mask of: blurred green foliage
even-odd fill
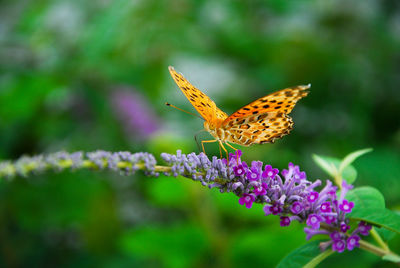
[[[74,1],[26,0],[28,1],[0,1],[0,159],[12,159],[24,154],[35,154],[62,150],[143,150],[159,155],[162,151],[173,152],[178,149],[189,152],[198,150],[192,136],[203,127],[200,120],[164,106],[165,100],[186,109],[193,109],[169,77],[167,66],[172,65],[212,98],[227,113],[275,90],[300,84],[312,83],[311,93],[295,107],[293,114],[295,128],[292,133],[274,144],[243,148],[245,159],[266,161],[281,169],[291,162],[299,164],[311,178],[326,179],[326,175],[312,163],[311,153],[341,157],[359,148],[372,147],[376,150],[354,163],[358,173],[357,185],[372,185],[385,195],[387,208],[399,209],[400,169],[400,3],[395,0],[244,1],[180,0],[114,0]],[[138,175],[128,177],[88,172],[41,176],[0,183],[0,265],[10,267],[30,266],[163,267],[212,267],[273,266],[293,249],[305,243],[305,235],[300,224],[281,229],[277,219],[264,217],[261,206],[248,210],[238,205],[236,197],[208,190],[190,181],[170,178],[149,179]],[[126,132],[127,122],[119,120],[109,96],[122,87],[143,95],[148,100],[146,104],[157,116],[160,127],[157,133],[140,138],[135,131]],[[324,263],[324,267],[341,265],[359,267],[387,265],[374,257],[356,250],[332,257]],[[211,145],[207,148],[208,153],[218,155],[218,147]],[[400,251],[398,239],[392,243],[395,250]]]

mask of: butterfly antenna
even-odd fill
[[[196,114],[186,111],[171,104],[167,102],[165,104],[168,106],[172,107],[188,114],[193,115],[200,118],[200,119],[204,120],[205,119],[200,116]]]

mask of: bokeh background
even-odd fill
[[[3,0],[0,4],[0,159],[15,159],[24,154],[31,155],[62,150],[149,151],[158,157],[161,152],[199,152],[193,136],[202,126],[202,120],[164,106],[166,101],[190,111],[194,110],[170,77],[167,67],[172,65],[207,94],[226,112],[230,113],[257,98],[286,87],[312,83],[310,95],[298,103],[293,112],[295,127],[291,134],[273,144],[243,148],[245,160],[261,160],[282,169],[290,162],[298,163],[311,180],[328,178],[312,161],[312,153],[341,157],[354,150],[371,147],[375,150],[354,163],[359,173],[356,185],[372,185],[385,195],[387,207],[399,210],[400,199],[400,2],[396,0],[292,0],[253,1],[175,0],[93,0],[89,1]],[[166,177],[147,178],[140,174],[128,177],[106,172],[79,171],[74,173],[47,174],[8,182],[0,181],[0,267],[213,267],[274,266],[290,251],[306,242],[300,223],[284,228],[279,227],[279,219],[263,216],[262,207],[257,204],[250,210],[239,205],[235,196],[208,189],[187,179]],[[374,256],[356,250],[326,259],[324,267],[350,266],[357,267],[390,266]],[[217,144],[207,146],[208,155],[219,154]],[[400,250],[398,237],[390,243],[394,250]]]

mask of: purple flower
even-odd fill
[[[294,169],[295,167],[295,165],[294,164],[290,162],[288,165],[288,169],[287,170],[285,169],[282,170],[281,173],[284,177],[291,177]]]
[[[233,167],[234,172],[237,177],[239,177],[243,175],[244,173],[245,175],[245,170],[242,164],[240,164],[238,165]]]
[[[350,213],[351,212],[353,207],[354,207],[354,203],[352,202],[348,202],[348,201],[344,199],[340,205],[339,204],[339,209],[344,212],[346,213]]]
[[[247,179],[251,181],[255,181],[259,180],[261,176],[263,163],[260,161],[252,161],[252,162],[251,166],[249,170],[247,170]]]
[[[353,187],[353,185],[349,184],[344,180],[342,182],[342,188],[340,194],[339,201],[342,201],[346,195],[348,191],[352,189]]]
[[[306,173],[303,171],[300,172],[299,170],[298,172],[294,173],[293,177],[296,182],[303,180],[307,179],[306,178]]]
[[[285,226],[289,226],[291,221],[289,217],[285,216],[281,216],[280,218],[281,222],[280,220],[280,226],[285,227]]]
[[[286,179],[293,178],[293,179],[295,182],[299,182],[302,180],[306,179],[306,174],[305,172],[301,172],[299,166],[292,164],[294,163],[289,163],[288,168],[288,170],[284,169],[281,173]]]
[[[265,195],[267,193],[268,185],[267,183],[262,183],[257,186],[254,186],[254,190],[253,192],[257,195]]]
[[[330,191],[326,194],[328,194],[330,199],[335,200],[337,198],[336,191]]]
[[[358,229],[359,233],[365,236],[368,236],[370,231],[372,228],[372,226],[367,224],[366,222],[362,221],[361,221],[358,226],[357,231]]]
[[[296,201],[294,202],[293,202],[290,209],[292,213],[297,215],[298,214],[302,212],[303,211],[303,207],[301,203],[297,201]]]
[[[281,206],[277,203],[273,204],[270,208],[270,210],[273,215],[277,215],[282,212],[282,210]]]
[[[335,251],[339,252],[339,253],[344,251],[346,246],[346,244],[344,240],[334,240],[332,244],[332,250]]]
[[[147,139],[150,137],[160,129],[160,122],[152,107],[144,97],[143,95],[131,88],[125,87],[117,87],[112,93],[111,98],[112,107],[115,112],[117,117],[122,124],[126,133],[131,137],[136,133],[136,138],[142,139]]]
[[[339,231],[335,231],[330,234],[330,238],[334,241],[340,240],[342,239],[342,235]]]
[[[308,196],[307,195],[307,200],[311,203],[315,202],[318,198],[319,196],[318,192],[310,192]]]
[[[273,207],[269,205],[265,205],[263,208],[263,210],[265,214],[265,216],[267,216],[271,214],[272,214],[271,207]]]
[[[245,203],[246,208],[251,208],[253,203],[255,200],[255,199],[254,195],[250,194],[248,194],[244,193],[239,199],[239,203],[240,205],[244,205]]]
[[[344,223],[343,222],[340,226],[340,230],[344,233],[346,233],[350,228],[350,226]]]
[[[345,189],[341,191],[340,198],[337,198],[337,187],[332,185],[332,181],[328,181],[321,191],[314,190],[323,183],[319,180],[312,182],[307,180],[304,172],[300,172],[300,167],[290,163],[287,170],[281,172],[282,176],[278,176],[278,170],[268,165],[263,168],[262,162],[253,160],[250,167],[240,159],[241,152],[237,150],[236,154],[231,154],[229,164],[226,159],[218,159],[215,155],[211,160],[203,153],[191,153],[187,155],[178,150],[176,154],[161,153],[161,158],[168,164],[164,166],[158,165],[153,155],[145,153],[116,152],[96,151],[85,154],[80,152],[73,154],[62,152],[47,156],[25,157],[15,161],[0,162],[0,176],[10,177],[18,175],[29,175],[34,173],[51,169],[56,170],[90,168],[97,170],[113,170],[125,174],[131,174],[138,170],[144,171],[146,175],[155,176],[160,172],[170,176],[183,176],[201,182],[201,184],[210,188],[216,188],[221,192],[230,192],[237,195],[239,204],[251,208],[255,200],[264,205],[263,209],[266,215],[280,215],[280,226],[287,226],[293,221],[306,222],[307,226],[304,230],[309,240],[315,234],[330,235],[331,239],[322,244],[321,249],[331,246],[334,251],[341,252],[347,248],[351,250],[359,245],[359,234],[367,236],[372,227],[364,222],[360,222],[357,228],[351,232],[351,240],[347,240],[346,234],[350,228],[346,214],[352,211],[355,203],[345,200],[345,193],[353,187],[345,183],[342,185]],[[324,224],[320,230],[322,220]]]
[[[257,172],[257,170],[254,170],[253,168],[249,170],[247,170],[247,179],[250,181],[257,181],[260,177],[260,173]]]
[[[335,222],[336,220],[336,218],[334,216],[330,215],[326,216],[324,216],[324,219],[327,224],[331,224]]]
[[[354,235],[350,236],[347,240],[347,249],[351,251],[352,250],[356,247],[360,247],[359,241],[360,239],[361,238],[357,235]]]
[[[329,202],[325,202],[321,204],[320,208],[321,212],[325,212],[327,213],[332,211],[331,207],[331,203],[328,201]]]
[[[262,177],[265,178],[274,178],[279,172],[280,171],[276,168],[274,168],[270,165],[266,165],[262,174]]]
[[[234,163],[238,163],[241,157],[242,153],[242,151],[240,150],[238,150],[234,153],[229,153],[229,162]]]
[[[321,216],[316,214],[310,214],[308,217],[306,222],[308,226],[309,226],[314,229],[319,229],[320,227],[320,222],[323,220]]]

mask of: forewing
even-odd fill
[[[227,114],[220,110],[212,100],[206,95],[194,86],[184,78],[182,74],[176,72],[172,66],[169,66],[169,70],[172,77],[178,86],[193,106],[206,121],[213,121],[217,119],[221,121],[227,119]]]
[[[273,112],[277,113],[288,114],[291,112],[298,100],[306,96],[309,92],[306,90],[310,88],[310,84],[308,85],[301,85],[294,87],[284,89],[273,93],[258,99],[255,101],[241,108],[223,121],[222,125],[228,124],[229,122],[238,118],[244,118],[252,115],[256,115]]]
[[[290,133],[290,132],[293,127],[293,123],[292,118],[285,114],[273,112],[270,112],[259,115],[253,115],[243,118],[238,118],[231,120],[228,124],[224,126],[225,133],[227,133],[225,140],[226,141],[241,145],[248,146],[255,144],[272,143],[276,140]]]

